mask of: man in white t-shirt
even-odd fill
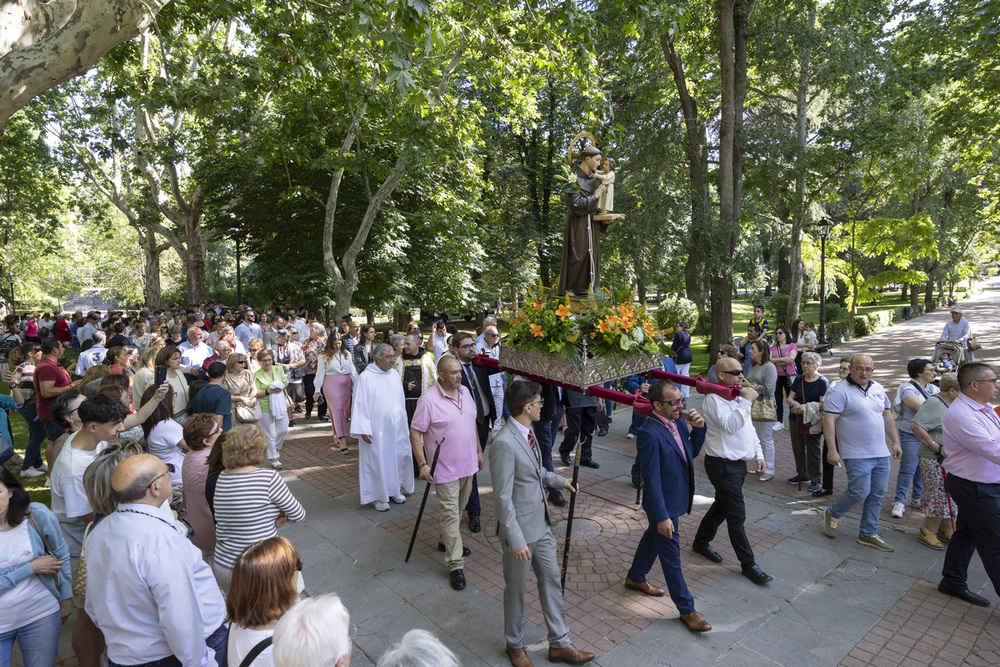
[[[81,429],[69,437],[53,466],[49,481],[51,488],[51,507],[59,522],[72,556],[79,557],[85,528],[92,518],[93,513],[84,491],[83,476],[86,469],[100,451],[107,447],[107,441],[114,439],[123,429],[123,420],[129,415],[128,410],[121,401],[106,395],[98,395],[81,403],[76,412],[83,424]]]

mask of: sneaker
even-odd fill
[[[403,504],[406,502],[406,498],[401,493],[400,495],[394,496],[391,497],[392,502],[396,503],[397,504]]]
[[[822,490],[822,486],[820,482],[816,482],[809,485],[808,490],[814,494]]]
[[[36,469],[46,473],[50,470],[49,469],[46,463],[43,462],[41,465],[36,467]]]
[[[294,409],[294,413],[299,414],[304,414],[304,410],[300,407],[295,407]]]
[[[902,518],[905,510],[905,505],[901,502],[894,502],[891,512],[891,516],[895,518]]]
[[[759,477],[759,481],[764,482],[770,481],[773,477],[773,474],[764,474]]]
[[[273,459],[275,460],[271,460],[272,467],[276,470],[278,470],[282,468],[282,464],[280,460],[281,459]]]
[[[910,504],[912,508],[917,510],[921,510],[921,498],[917,497],[916,498],[912,498]]]
[[[837,518],[832,517],[827,508],[823,514],[823,530],[826,535],[831,538],[836,538],[837,534],[837,528],[839,521]]]
[[[375,501],[371,504],[376,511],[383,512],[390,510],[389,504],[381,501]]]
[[[892,552],[895,548],[885,542],[880,536],[876,534],[877,535],[860,535],[857,539],[858,543],[866,546],[870,546],[879,550],[887,552]]]
[[[800,483],[807,484],[811,484],[811,479],[807,478],[803,478],[801,479],[797,476],[788,478],[787,483],[791,485],[797,485]]]
[[[636,435],[630,432],[630,433],[627,434],[626,438],[630,440],[635,439],[636,437]]]
[[[772,431],[779,431],[784,430],[784,426],[782,422],[773,422],[772,425]]]
[[[38,468],[30,467],[29,468],[21,470],[20,475],[23,478],[33,478],[41,476],[46,473]]]

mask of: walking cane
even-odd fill
[[[564,593],[565,587],[571,538],[574,513],[575,501],[578,493],[574,490],[570,495],[569,508],[562,566],[561,587],[562,592]],[[574,466],[572,480],[572,485],[575,490],[577,488],[583,442],[582,440],[577,446],[574,461]]]
[[[419,510],[404,561],[408,562],[414,546],[419,527],[432,484],[428,481],[424,492]],[[441,449],[441,445],[444,441],[444,437],[436,443],[436,450],[430,468],[430,476],[433,476]]]
[[[642,482],[642,467],[640,464],[639,469],[638,481],[639,480],[638,484],[636,488],[636,497],[635,504],[640,506],[641,502]]]

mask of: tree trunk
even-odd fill
[[[186,273],[185,280],[188,305],[196,305],[207,301],[206,270],[206,254],[205,239],[201,226],[201,196],[196,203],[194,199],[184,217],[182,229],[187,252],[184,261]]]
[[[734,130],[737,104],[734,47],[734,0],[718,0],[719,14],[719,45],[721,72],[721,118],[719,140],[719,234],[712,240],[721,245],[722,257],[731,256],[734,239],[734,155],[736,143]],[[731,298],[732,288],[729,269],[716,253],[711,265],[712,307],[712,333],[710,345],[710,360],[715,360],[719,346],[729,341],[733,334],[732,323]]]
[[[909,285],[907,283],[903,283],[901,287],[901,299],[902,301],[906,301],[908,290]]]
[[[147,228],[142,237],[142,246],[144,254],[144,291],[145,305],[152,309],[163,307],[160,277],[160,255],[169,245],[158,245],[155,233]]]
[[[930,311],[931,309],[931,305],[934,299],[934,282],[933,278],[929,278],[925,283],[924,304],[925,310]]]
[[[45,2],[37,0],[4,0],[0,23],[0,134],[11,116],[39,94],[89,70],[99,58],[119,44],[133,38],[145,30],[158,12],[170,0],[87,0],[83,2]]]
[[[410,320],[410,310],[397,308],[393,310],[393,327],[397,333],[405,333],[405,332]]]
[[[689,299],[694,302],[700,315],[704,313],[708,295],[708,245],[705,233],[710,224],[711,205],[707,181],[708,164],[707,159],[707,136],[705,119],[700,116],[696,101],[689,90],[682,60],[666,34],[660,37],[661,49],[672,72],[678,92],[685,122],[685,143],[691,187],[692,214],[687,247],[688,258],[685,264],[685,286]]]
[[[811,3],[809,9],[807,31],[802,47],[797,96],[796,177],[796,204],[793,212],[790,245],[790,265],[789,298],[785,321],[787,327],[791,327],[800,310],[802,293],[803,267],[801,248],[803,223],[806,207],[806,180],[807,166],[806,162],[807,140],[807,107],[811,53],[810,43],[816,20],[816,3]]]

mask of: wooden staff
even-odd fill
[[[582,450],[584,442],[580,441],[577,446],[574,461],[574,466],[572,480],[572,484],[573,490],[570,495],[569,508],[562,566],[561,587],[563,594],[565,591],[565,587],[567,572],[569,552],[574,514],[575,502],[577,495],[576,489],[578,484],[578,480]]]
[[[408,562],[414,546],[419,527],[425,508],[429,493],[432,483],[428,480],[423,496],[412,534],[408,549],[405,557],[404,562]],[[441,445],[444,441],[444,437],[436,443],[436,450],[430,468],[430,475],[432,479],[441,449]]]

